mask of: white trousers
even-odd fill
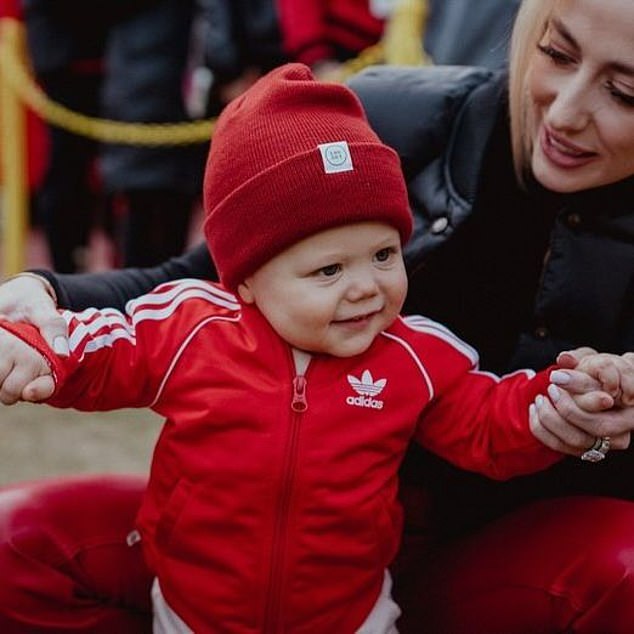
[[[400,615],[401,610],[391,597],[392,580],[390,574],[386,570],[382,589],[377,601],[362,626],[357,630],[356,634],[397,634],[396,621]],[[158,579],[154,579],[152,590],[153,614],[153,634],[193,634],[193,632],[175,612],[169,606],[162,595]]]

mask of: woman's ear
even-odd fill
[[[255,301],[254,295],[251,288],[249,284],[249,280],[247,279],[237,287],[237,292],[239,296],[245,304],[253,304]]]

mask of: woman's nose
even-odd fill
[[[559,85],[548,108],[546,119],[549,126],[556,130],[565,131],[579,131],[584,129],[590,121],[592,114],[592,97],[587,87],[583,88],[580,81],[571,79]]]

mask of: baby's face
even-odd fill
[[[238,291],[243,301],[255,304],[280,336],[294,347],[305,351],[347,357],[362,353],[370,346],[375,337],[392,323],[401,310],[407,290],[407,280],[401,252],[399,233],[391,225],[375,222],[363,222],[329,229],[298,242],[269,261],[259,269],[239,287]]]

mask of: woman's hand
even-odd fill
[[[626,449],[629,445],[631,432],[634,428],[634,376],[634,354],[627,353],[619,357],[615,355],[597,355],[594,350],[588,348],[564,353],[557,359],[561,369],[551,373],[552,384],[549,388],[549,398],[538,397],[530,409],[529,416],[530,427],[534,435],[550,448],[572,455],[579,456],[595,443],[597,438],[609,436],[611,449]],[[592,371],[593,376],[574,368],[585,366]]]
[[[554,380],[557,384],[567,389],[567,383],[570,376],[577,375],[576,379],[577,387],[575,393],[580,394],[587,389],[582,387],[580,373],[585,373],[600,382],[602,390],[610,394],[614,399],[615,405],[626,407],[634,404],[634,353],[630,352],[619,355],[604,353],[597,353],[590,348],[580,348],[575,351],[561,353],[557,360],[560,367],[564,369],[555,373],[558,379]]]
[[[33,274],[25,273],[9,279],[0,285],[0,319],[30,323],[37,328],[50,346],[59,356],[69,356],[67,324],[57,311],[53,292],[45,279]],[[49,366],[39,353],[17,337],[0,329],[0,402],[6,405],[10,405],[20,400],[36,402],[51,397],[55,387]]]
[[[44,358],[33,348],[14,335],[0,328],[0,402],[6,405],[10,405],[20,400],[35,402],[43,400],[49,397],[53,394],[55,386],[50,367]]]
[[[0,285],[0,318],[15,322],[21,321],[31,324],[36,327],[52,349],[60,356],[68,356],[69,352],[67,325],[58,312],[52,289],[45,279],[34,274],[25,273],[9,279]]]

